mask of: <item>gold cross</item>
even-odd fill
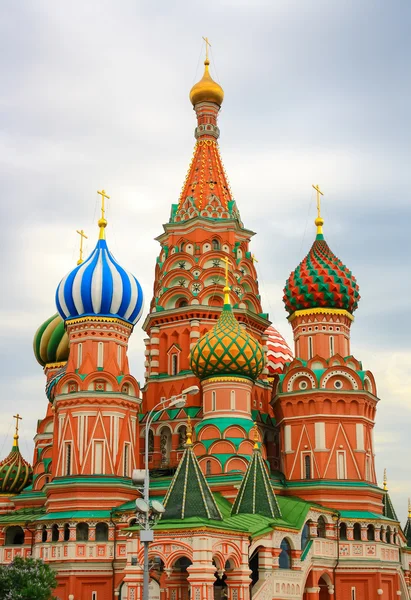
[[[317,217],[320,218],[321,218],[321,200],[322,199],[319,197],[324,195],[322,191],[320,190],[319,185],[319,184],[316,185],[312,184],[312,187],[316,190],[317,194]]]
[[[14,440],[14,446],[17,446],[18,435],[19,425],[19,420],[22,420],[22,418],[18,413],[12,417],[16,419],[15,431]]]
[[[101,212],[101,219],[104,219],[105,217],[105,199],[110,199],[110,195],[109,197],[104,190],[101,191],[97,191],[98,194],[101,195],[102,199]]]
[[[77,261],[77,265],[80,265],[83,261],[83,238],[88,239],[88,237],[84,232],[83,230],[76,230],[77,232],[80,236],[80,243],[79,260]]]
[[[253,255],[252,253],[251,258],[252,262],[255,263],[255,262],[259,262],[255,257],[254,253]]]
[[[229,293],[230,291],[228,274],[229,264],[229,260],[227,256],[226,256],[222,259],[225,263],[225,275],[224,300],[224,304],[230,304],[230,298]]]
[[[203,40],[205,41],[206,45],[206,62],[208,62],[209,61],[208,48],[212,46],[211,45],[209,42],[208,37],[204,37],[203,35]]]

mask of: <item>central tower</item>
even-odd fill
[[[199,339],[215,325],[224,305],[224,271],[227,263],[229,278],[228,282],[233,314],[242,327],[261,344],[265,355],[267,350],[265,333],[269,325],[268,316],[262,309],[254,260],[249,247],[253,232],[244,227],[220,157],[218,117],[224,96],[223,88],[211,78],[209,58],[206,53],[203,78],[190,90],[190,100],[195,111],[197,123],[194,134],[196,141],[193,155],[178,202],[172,205],[169,222],[163,226],[165,230],[157,239],[161,246],[155,269],[155,280],[150,312],[142,326],[147,333],[143,411],[147,412],[160,400],[179,394],[186,386],[199,385],[199,379],[190,368],[189,353]],[[185,409],[179,411],[165,411],[154,425],[149,445],[152,468],[176,466],[183,453],[187,415],[191,417],[194,427],[203,417],[203,399],[201,391],[197,396],[190,396]],[[265,367],[253,387],[250,409],[267,416],[270,414],[268,372]],[[270,430],[269,441],[273,441],[271,418],[262,423],[262,429]]]

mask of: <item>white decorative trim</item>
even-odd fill
[[[353,376],[349,374],[344,371],[338,370],[333,370],[325,375],[321,383],[321,388],[325,388],[326,384],[330,378],[336,375],[341,376],[339,377],[344,377],[349,380],[352,384],[353,385],[353,389],[358,390],[358,384],[356,380]]]
[[[305,372],[299,372],[291,376],[287,384],[287,392],[291,392],[292,391],[293,383],[297,378],[305,376],[311,381],[312,385],[312,389],[316,389],[316,382],[314,377],[312,374]]]

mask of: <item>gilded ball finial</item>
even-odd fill
[[[387,470],[385,467],[383,477],[383,487],[384,491],[386,491],[388,490],[387,483]]]
[[[254,450],[259,450],[259,434],[258,427],[256,422],[254,422],[253,432],[254,446]]]
[[[221,106],[224,98],[224,92],[221,86],[213,80],[209,72],[209,67],[210,63],[208,53],[208,49],[211,45],[208,40],[208,38],[203,38],[206,44],[206,57],[204,63],[205,68],[202,79],[193,86],[190,92],[190,100],[194,106],[201,102],[211,102]]]
[[[187,420],[186,435],[186,440],[185,445],[186,447],[191,446],[192,446],[192,430],[191,419],[189,415]]]

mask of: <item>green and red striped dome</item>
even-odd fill
[[[286,310],[290,315],[299,310],[307,310],[315,308],[328,308],[345,310],[352,314],[356,309],[360,300],[359,287],[352,273],[333,253],[330,249],[322,234],[318,234],[308,254],[298,266],[290,275],[285,286],[283,300]]]

